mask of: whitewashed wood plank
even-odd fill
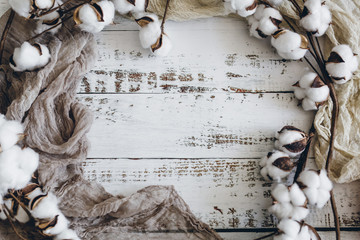
[[[129,195],[144,187],[151,185],[173,185],[190,207],[196,216],[215,229],[257,228],[274,227],[274,220],[267,210],[272,201],[270,194],[271,184],[266,182],[260,177],[258,164],[261,159],[136,159],[89,159],[83,164],[85,177],[91,181],[95,181],[103,185],[107,191],[113,194]],[[359,181],[345,185],[336,185],[335,193],[339,214],[341,218],[341,227],[360,227]],[[321,210],[313,209],[310,216],[305,221],[316,227],[333,227],[333,218],[331,212],[331,208],[328,204]],[[315,167],[311,161],[309,167]]]
[[[252,240],[266,235],[270,233],[253,233],[237,232],[235,233],[219,233],[220,236],[225,240]],[[353,240],[360,239],[360,232],[341,232],[341,235],[342,239],[347,240]],[[318,231],[319,234],[323,240],[334,240],[336,239],[335,234],[334,232],[324,232]]]
[[[90,92],[103,93],[107,92],[116,93],[138,92],[142,93],[185,92],[195,93],[228,91],[233,92],[292,91],[291,85],[297,81],[300,73],[306,64],[292,61],[283,61],[270,46],[269,41],[256,39],[249,36],[246,23],[234,18],[213,18],[179,23],[171,22],[167,23],[167,31],[171,37],[175,47],[167,57],[155,57],[147,50],[141,48],[137,31],[105,31],[97,35],[99,57],[95,66],[83,79],[79,92],[83,93]],[[125,26],[132,26],[137,29],[136,24],[128,22],[131,20],[124,20]],[[121,24],[116,28],[121,29]]]
[[[115,157],[124,158],[204,158],[227,157],[244,158],[261,157],[273,148],[273,134],[287,124],[296,126],[307,131],[311,125],[313,113],[305,112],[297,106],[297,101],[292,94],[234,94],[219,93],[215,94],[135,94],[99,94],[94,95],[82,94],[78,96],[80,101],[88,106],[95,115],[95,120],[91,130],[88,135],[93,145],[89,154],[89,158],[111,158]]]

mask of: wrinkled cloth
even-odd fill
[[[222,239],[205,224],[199,221],[191,212],[189,208],[172,186],[150,186],[139,191],[128,197],[114,196],[106,192],[100,184],[83,179],[83,173],[80,163],[86,160],[89,144],[86,134],[89,130],[93,120],[92,113],[83,105],[76,100],[76,91],[82,75],[91,69],[97,57],[96,42],[92,34],[81,32],[70,21],[54,36],[47,34],[43,35],[35,41],[47,45],[51,54],[51,61],[43,68],[37,71],[19,73],[12,70],[8,65],[9,59],[15,47],[19,46],[33,35],[34,23],[15,16],[6,41],[3,62],[0,73],[0,105],[1,113],[6,114],[7,118],[23,122],[26,135],[25,145],[32,148],[40,154],[40,164],[38,170],[38,180],[45,190],[54,192],[58,196],[60,209],[71,222],[70,227],[74,229],[82,239],[104,240],[109,239],[150,239],[150,235],[160,239],[171,239],[174,232],[178,239]],[[8,224],[1,223],[0,228],[0,239],[12,240],[18,238],[12,231]],[[29,226],[21,227],[23,235],[31,239],[46,239]],[[0,20],[1,31],[3,30],[9,15],[8,11]]]

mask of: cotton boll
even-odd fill
[[[328,177],[326,171],[327,170],[322,169],[320,172],[319,176],[320,180],[320,184],[319,188],[329,191],[331,191],[333,189],[333,185],[331,181]]]
[[[0,127],[0,146],[2,151],[5,151],[9,149],[17,143],[20,139],[21,135],[22,135],[24,130],[22,124],[16,121],[5,121]]]
[[[54,240],[79,240],[81,239],[77,236],[76,232],[70,229],[67,229],[63,231],[54,237]]]
[[[309,204],[313,205],[317,205],[316,204],[318,200],[318,192],[317,188],[309,187],[307,189],[306,187],[303,191],[305,194],[308,200]]]
[[[296,237],[300,231],[301,227],[299,223],[296,221],[289,219],[284,219],[280,221],[277,227],[278,227],[279,231],[280,230],[290,237],[295,238],[297,238]]]
[[[307,49],[303,49],[299,48],[300,49],[291,50],[293,51],[287,52],[277,51],[278,55],[285,59],[292,60],[298,60],[304,57],[307,51]]]
[[[43,10],[52,8],[54,6],[55,2],[54,0],[34,0],[34,5],[39,9],[43,9]]]
[[[317,88],[308,88],[306,91],[306,95],[307,97],[315,102],[323,102],[327,100],[329,96],[330,92],[329,87],[325,85],[326,86],[324,86]]]
[[[248,18],[253,17],[258,21],[259,21],[263,18],[264,14],[264,10],[269,6],[267,6],[264,4],[259,4],[257,7],[256,11],[252,16],[248,16],[250,17]]]
[[[301,43],[301,39],[300,35],[296,33],[289,30],[281,29],[274,33],[274,34],[271,39],[271,43],[273,47],[282,52],[290,52],[295,49],[299,47]]]
[[[238,15],[239,15],[242,17],[247,17],[255,13],[257,6],[257,5],[256,1],[252,0],[231,0],[231,4],[234,10],[235,9],[237,11]]]
[[[320,13],[316,13],[314,14],[309,14],[306,16],[301,18],[300,20],[300,24],[306,31],[314,33],[318,31],[319,26],[321,26],[321,17]]]
[[[316,110],[318,109],[318,105],[317,107],[316,102],[308,98],[304,98],[306,99],[303,99],[301,103],[302,107],[305,111],[309,111]]]
[[[50,58],[50,54],[48,48],[45,46],[41,44],[35,44],[31,45],[30,43],[26,42],[24,42],[21,46],[20,48],[15,48],[13,56],[10,59],[10,67],[16,71],[23,71],[27,70],[31,71],[44,66],[47,64]]]
[[[31,6],[31,1],[29,0],[10,0],[8,1],[11,8],[20,16],[27,18],[30,16]]]
[[[45,235],[52,236],[57,235],[61,233],[67,229],[68,225],[68,221],[62,213],[60,213],[55,217],[54,222],[56,222],[55,226],[46,228],[42,231]]]
[[[293,213],[293,206],[288,202],[280,202],[282,203],[277,203],[271,206],[268,210],[271,213],[275,215],[278,219],[282,219],[291,217]]]
[[[298,185],[299,184],[294,183],[290,188],[290,199],[292,203],[296,206],[304,206],[306,203],[306,197]]]
[[[267,37],[267,35],[266,35],[259,30],[259,23],[260,22],[256,21],[255,22],[254,21],[250,27],[249,32],[250,30],[250,36],[257,37],[255,38],[262,39]]]
[[[266,35],[268,36],[272,34],[276,31],[278,30],[278,25],[275,25],[273,21],[269,18],[264,18],[260,20],[259,24],[258,29]]]
[[[312,170],[304,170],[306,171],[302,171],[298,178],[297,182],[299,182],[305,186],[307,187],[318,188],[320,187],[320,178],[317,172]]]
[[[286,153],[291,157],[294,157],[302,153],[305,149],[307,144],[308,138],[308,136],[302,131],[292,126],[284,126],[280,131],[276,133],[275,138],[276,136],[275,146],[277,149],[282,151]]]
[[[270,152],[261,160],[260,165],[262,168],[260,172],[263,177],[267,180],[272,180],[279,181],[289,175],[291,171],[294,167],[295,165],[287,154],[283,152],[274,150],[276,151]]]
[[[62,22],[60,13],[56,11],[53,12],[48,14],[47,14],[41,17],[37,22],[36,29],[33,31],[37,34],[39,34],[53,27],[58,24],[60,24],[58,26],[48,31],[49,32],[53,34],[57,33],[58,31],[62,26],[63,25],[58,23]]]
[[[302,76],[299,82],[299,87],[303,88],[305,89],[310,88],[314,81],[318,76],[316,73],[309,71],[307,72],[305,72]]]
[[[296,98],[300,100],[304,99],[306,97],[305,90],[301,88],[297,87],[295,87],[294,92]]]
[[[290,215],[292,220],[300,221],[304,219],[308,216],[309,212],[310,212],[309,209],[308,209],[304,207],[293,207],[292,211]]]
[[[114,11],[115,11],[113,3],[109,1],[104,0],[97,3],[85,4],[79,7],[75,10],[73,18],[76,24],[81,30],[92,33],[97,33],[101,31],[108,24],[112,23],[114,16]]]
[[[151,50],[154,54],[154,55],[163,57],[164,56],[168,55],[172,47],[172,44],[170,38],[165,34],[161,34],[160,38],[158,39],[156,43],[151,46]]]
[[[154,14],[148,14],[146,15],[136,19],[136,21],[139,25],[141,27],[139,33],[140,42],[143,48],[148,48],[155,44],[159,38],[161,34],[161,25],[159,21],[157,16]]]
[[[301,226],[301,229],[299,233],[298,232],[297,240],[316,240],[316,238],[311,238],[310,231],[309,233],[309,229],[306,225],[302,225],[304,226]]]
[[[290,195],[287,186],[286,186],[283,184],[279,184],[272,190],[271,194],[274,199],[279,202],[290,202]]]
[[[34,218],[44,219],[48,218],[52,218],[60,213],[60,210],[58,209],[56,196],[50,192],[49,191],[48,195],[38,200],[36,197],[31,201],[30,206],[31,213]]]

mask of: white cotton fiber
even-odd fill
[[[290,167],[292,164],[292,162],[287,154],[283,152],[275,150],[276,151],[271,152],[260,161],[260,165],[262,168],[260,172],[261,174],[265,179],[266,180],[270,180],[279,181],[289,175],[291,171],[291,169],[286,169],[284,170],[274,165],[275,160],[276,161],[281,161],[286,167]]]
[[[13,146],[19,141],[20,137],[24,130],[22,124],[16,121],[7,121],[0,125],[0,146],[3,152]]]
[[[320,186],[320,178],[317,172],[315,171],[309,170],[305,170],[307,171],[302,171],[298,178],[298,182],[300,182],[306,186],[311,186],[315,188],[319,188]]]
[[[147,14],[144,16],[142,16],[135,21],[138,21],[142,19],[147,19],[148,23],[140,27],[139,34],[140,42],[143,48],[149,48],[154,44],[156,43],[161,34],[161,25],[159,21],[157,16],[154,14]]]
[[[37,8],[42,9],[50,9],[55,3],[55,1],[53,0],[34,0],[34,3]]]
[[[238,15],[239,15],[242,17],[247,17],[255,13],[256,9],[256,1],[254,0],[231,0],[231,4],[232,8],[236,10]]]
[[[54,217],[60,213],[60,211],[58,208],[57,203],[57,199],[55,195],[50,192],[49,192],[47,196],[48,197],[43,198],[31,212],[31,213],[33,217],[41,219],[50,218],[50,219]]]
[[[42,67],[46,65],[50,59],[50,55],[49,51],[47,47],[41,44],[36,44],[32,45],[28,42],[24,42],[21,46],[20,48],[15,48],[14,53],[12,57],[12,61],[10,61],[10,67],[16,71],[23,71],[27,70],[31,71]]]
[[[299,223],[293,220],[289,219],[284,219],[280,221],[277,227],[278,227],[278,229],[285,233],[287,235],[293,238],[295,238],[298,234],[300,231],[301,226],[300,225]]]
[[[278,51],[283,52],[291,52],[291,51],[296,49],[299,48],[301,42],[301,38],[299,34],[296,33],[289,30],[282,30],[285,31],[276,38],[274,36],[271,38],[271,42],[272,46],[276,48]]]
[[[21,152],[21,153],[18,159],[18,163],[20,168],[26,173],[30,175],[32,175],[35,170],[37,169],[39,162],[39,156],[35,151],[30,148],[24,148]]]
[[[302,141],[306,136],[303,132],[295,130],[285,129],[284,129],[280,131],[282,132],[277,132],[275,135],[276,140],[275,143],[275,148],[282,151],[286,153],[291,157],[295,157],[302,153],[306,147],[306,143],[302,144],[299,148],[299,146],[295,149],[290,149],[289,146],[290,145],[296,142]]]
[[[43,231],[45,234],[50,235],[57,235],[66,230],[68,226],[68,221],[62,213],[59,213],[57,218],[57,222],[55,226],[51,228],[49,228]]]
[[[130,12],[137,13],[141,12],[145,12],[146,2],[145,0],[136,0],[134,4],[129,3],[127,0],[113,0],[115,7],[116,11],[118,11],[121,15],[127,14]]]
[[[8,0],[10,7],[20,16],[27,18],[29,17],[31,9],[31,1],[29,0]]]

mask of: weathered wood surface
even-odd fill
[[[136,23],[117,16],[116,23],[97,36],[99,58],[93,69],[81,79],[78,98],[94,112],[95,121],[89,135],[92,147],[88,160],[83,163],[85,178],[101,183],[111,193],[128,195],[143,187],[154,184],[173,185],[199,218],[216,229],[231,230],[253,229],[254,233],[242,232],[219,233],[226,239],[253,239],[267,234],[255,232],[259,228],[274,227],[274,220],[265,209],[270,203],[269,192],[271,185],[262,181],[259,175],[258,160],[268,151],[272,149],[274,132],[286,124],[292,124],[306,130],[310,127],[313,113],[306,113],[296,106],[297,102],[292,93],[292,84],[297,81],[305,63],[284,62],[275,54],[268,42],[250,38],[245,23],[238,19],[224,18],[205,19],[180,23],[168,22],[166,28],[175,46],[169,57],[157,58],[140,47]],[[341,219],[341,227],[360,228],[360,196],[359,181],[352,184],[337,186],[335,192]],[[327,205],[323,210],[315,210],[306,221],[317,227],[332,227],[334,221]],[[359,232],[343,232],[343,239],[360,239]],[[7,0],[0,0],[0,14],[8,8]],[[334,240],[334,233],[321,232],[324,239]],[[157,239],[155,232],[152,239]]]

